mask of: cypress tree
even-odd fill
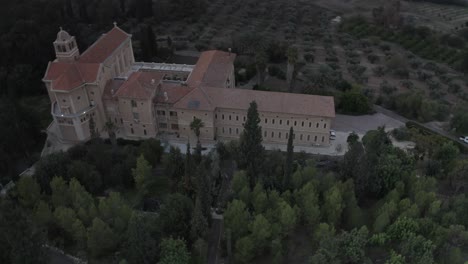
[[[287,150],[287,155],[286,160],[284,177],[283,182],[283,189],[284,191],[290,188],[290,180],[292,172],[293,154],[294,147],[293,144],[293,140],[294,136],[293,135],[294,131],[292,126],[290,129],[288,141]]]
[[[262,129],[259,124],[260,120],[257,108],[257,104],[254,100],[250,104],[247,115],[247,119],[244,125],[244,129],[241,135],[240,140],[240,149],[242,154],[241,159],[241,168],[246,169],[247,174],[249,178],[250,188],[253,189],[256,183],[261,167],[263,160],[264,152],[264,148],[262,145]]]
[[[191,189],[190,173],[191,167],[191,155],[190,148],[190,144],[188,141],[187,146],[186,154],[185,167],[185,183],[184,181],[185,188],[187,193],[189,193]]]

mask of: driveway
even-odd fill
[[[375,114],[371,115],[356,116],[342,115],[336,115],[332,128],[338,132],[345,132],[349,133],[354,132],[360,135],[364,135],[371,130],[376,130],[378,127],[385,126],[386,131],[392,130],[405,125],[402,121],[390,116],[379,112]]]

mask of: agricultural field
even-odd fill
[[[414,2],[406,1],[402,3],[402,15],[407,22],[416,25],[427,26],[433,30],[442,33],[453,33],[463,29],[468,28],[468,7],[450,5],[446,5],[424,2]]]

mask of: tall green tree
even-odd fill
[[[168,156],[165,156],[164,165],[164,171],[166,176],[170,178],[171,184],[171,190],[176,191],[181,181],[183,176],[184,176],[185,168],[184,160],[181,152],[179,148],[173,147],[171,145]]]
[[[167,238],[169,239],[163,239],[161,243],[161,258],[158,264],[188,264],[190,260],[190,254],[187,249],[186,244],[183,240],[179,239]]]
[[[170,235],[175,237],[179,237],[188,240],[190,239],[190,225],[193,214],[193,205],[191,200],[185,196],[179,193],[175,193],[170,195],[167,197],[163,207],[161,208],[160,215],[161,226],[165,235]]]
[[[134,211],[131,216],[126,234],[126,240],[124,250],[124,255],[129,264],[135,264],[139,263],[146,264],[150,264],[155,263],[159,255],[159,235],[156,229],[157,225],[157,219],[151,215],[147,215]]]
[[[244,236],[248,231],[249,213],[247,210],[245,203],[239,200],[234,200],[228,204],[227,208],[224,214],[224,219],[226,228],[232,230],[232,239],[234,243],[238,238]]]
[[[341,216],[344,205],[343,204],[342,196],[340,190],[337,185],[335,185],[329,189],[324,195],[324,198],[325,202],[323,206],[324,217],[327,221],[329,223],[335,226],[339,224],[341,220]]]
[[[152,170],[151,166],[142,154],[141,154],[137,160],[137,163],[136,168],[132,169],[132,175],[134,179],[135,183],[135,186],[137,190],[141,196],[142,197],[146,196],[148,193],[148,189],[149,181],[151,180],[151,176]]]
[[[36,204],[40,201],[40,187],[39,185],[33,177],[26,176],[22,176],[24,177],[21,177],[17,184],[17,188],[20,201],[20,204],[25,207],[30,209],[34,208]]]
[[[30,215],[12,201],[7,198],[0,198],[0,263],[23,264],[43,264],[48,263],[47,253],[43,245],[45,242],[44,233],[38,228]]]
[[[194,241],[205,236],[208,228],[208,223],[207,219],[203,213],[202,206],[201,202],[199,197],[196,198],[195,206],[190,226],[191,226],[191,237]]]
[[[184,182],[184,187],[186,192],[189,193],[190,193],[192,188],[191,183],[191,176],[192,170],[191,172],[192,166],[192,157],[190,149],[190,143],[188,142],[187,144],[185,162]]]
[[[283,190],[286,190],[290,188],[291,182],[291,178],[293,167],[293,161],[294,149],[293,142],[294,134],[293,127],[290,128],[290,129],[287,147],[287,152],[285,166],[285,170],[283,184]]]
[[[90,251],[92,256],[97,257],[103,256],[108,254],[114,251],[117,246],[117,240],[118,242],[117,236],[111,228],[105,222],[98,218],[95,218],[92,223],[91,227],[88,228],[87,234],[88,248]]]
[[[247,174],[249,177],[250,188],[253,189],[260,173],[264,155],[264,148],[262,144],[262,129],[260,125],[260,120],[257,107],[257,103],[254,101],[250,103],[250,105],[247,114],[247,119],[244,125],[244,130],[240,137],[240,149],[242,154],[241,159],[241,167],[246,169]]]

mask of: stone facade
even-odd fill
[[[241,134],[250,102],[257,101],[262,128],[264,143],[287,144],[290,126],[294,128],[294,145],[311,146],[329,146],[329,132],[335,113],[332,97],[235,89],[234,61],[236,56],[230,52],[214,51],[203,52],[196,65],[181,65],[158,63],[135,62],[131,42],[131,36],[116,26],[105,34],[80,56],[75,39],[61,29],[54,44],[58,59],[50,63],[43,80],[48,91],[52,106],[51,112],[55,122],[59,129],[58,137],[65,141],[80,142],[88,140],[90,136],[89,122],[93,118],[98,133],[105,134],[105,122],[112,122],[117,128],[117,136],[133,139],[143,139],[153,137],[195,142],[195,134],[190,128],[190,123],[196,118],[202,119],[204,126],[200,132],[200,141],[211,143],[238,139]]]

